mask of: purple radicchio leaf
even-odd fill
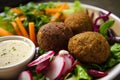
[[[101,24],[97,22],[102,19],[103,19],[104,23],[105,22],[109,19],[109,15],[112,13],[110,12],[107,14],[104,13],[100,11],[99,14],[99,15],[95,20],[93,24],[94,28],[95,33],[96,32],[99,32],[99,28],[101,25]]]

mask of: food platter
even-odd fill
[[[106,72],[108,72],[108,75],[104,77],[96,79],[99,80],[111,80],[115,78],[116,76],[120,74],[120,63],[118,64]],[[120,35],[120,31],[118,30],[120,30],[120,26],[117,25],[120,25],[120,20],[116,15],[112,14],[108,17],[110,17],[110,20],[115,20],[115,22],[113,26],[112,27],[112,28],[117,35],[119,36]],[[89,10],[94,11],[92,12],[97,12],[101,11],[107,14],[109,12],[105,10],[94,6],[85,4],[81,4],[83,7],[88,9]],[[73,5],[73,3],[68,3],[71,5]]]

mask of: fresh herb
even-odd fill
[[[113,20],[109,21],[111,20],[109,20],[107,21],[100,26],[100,33],[107,38],[107,34],[108,36],[107,32],[110,27],[112,27],[112,25],[113,25],[115,21]]]
[[[37,33],[39,29],[39,28],[43,25],[49,22],[50,21],[50,17],[49,17],[45,15],[45,10],[44,12],[45,8],[49,7],[53,7],[52,4],[53,3],[44,4],[40,4],[40,5],[36,3],[30,2],[32,3],[27,4],[26,6],[22,6],[22,5],[18,8],[23,11],[23,15],[27,17],[23,22],[23,24],[26,28],[28,31],[28,23],[30,22],[34,22],[35,24],[35,29]]]
[[[115,44],[111,46],[111,50],[112,56],[117,60],[115,61],[120,63],[120,43],[115,43]]]
[[[44,54],[45,52],[46,51],[40,48],[39,51],[40,55]]]
[[[119,63],[120,63],[120,43],[114,43],[116,44],[112,45],[110,50],[111,52],[111,54],[109,58],[106,62],[107,63],[103,63],[105,64],[101,66],[106,70],[113,67],[114,66]]]
[[[46,80],[45,76],[42,74],[35,74],[37,75],[33,76],[33,80]]]
[[[15,29],[14,31],[12,24],[11,26],[10,22],[6,21],[2,21],[1,23],[0,21],[0,27],[8,31],[9,32],[16,34],[15,33]]]
[[[2,21],[13,21],[14,18],[18,16],[19,15],[13,12],[11,12],[10,7],[5,7],[4,11],[4,15],[3,13],[1,20],[2,18]]]
[[[42,25],[47,23],[51,20],[46,16],[42,15],[36,16],[32,14],[28,13],[28,15],[26,12],[25,16],[28,18],[24,21],[23,20],[23,24],[26,28],[27,30],[28,28],[28,23],[30,22],[34,22],[35,23],[35,27],[36,33]]]
[[[10,62],[6,62],[5,65],[11,64],[10,63]]]
[[[15,33],[15,32],[11,24],[9,23],[13,21],[13,22],[16,20],[14,20],[16,17],[25,16],[26,18],[23,22],[24,27],[25,25],[26,30],[28,30],[28,24],[29,22],[33,22],[35,23],[35,27],[36,33],[37,33],[40,27],[45,24],[49,22],[50,21],[50,17],[45,14],[45,9],[48,8],[54,7],[54,4],[52,2],[45,4],[44,3],[40,4],[35,3],[31,2],[26,5],[21,5],[18,7],[16,7],[16,9],[21,10],[22,13],[20,15],[14,12],[12,12],[10,7],[5,7],[4,13],[0,16],[0,27],[7,29],[7,31],[9,31],[13,33]]]
[[[67,15],[68,16],[73,13],[78,12],[80,11],[85,12],[85,9],[82,7],[80,2],[78,1],[80,0],[75,0],[74,4],[71,6],[70,5],[70,9],[66,10],[63,10],[63,14]]]
[[[65,80],[68,80],[66,79],[70,80],[69,79],[72,80],[91,80],[91,78],[87,73],[86,69],[82,66],[80,65],[76,65],[76,66],[71,74],[69,72],[68,76],[69,75],[67,79],[67,76]]]
[[[8,53],[5,53],[1,54],[1,56],[3,56],[7,54]]]
[[[16,51],[16,48],[14,47],[11,48],[13,49],[11,50]]]

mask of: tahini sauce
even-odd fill
[[[1,41],[0,44],[0,67],[4,67],[18,63],[22,61],[26,58],[27,58],[31,50],[31,46],[27,43],[21,40],[7,40],[5,41]]]

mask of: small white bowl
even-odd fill
[[[0,68],[0,79],[9,79],[9,80],[18,76],[19,73],[24,69],[25,69],[26,65],[31,61],[34,56],[35,50],[35,46],[33,42],[29,39],[21,36],[7,36],[5,37],[0,37],[0,42],[8,40],[18,40],[26,42],[30,47],[31,45],[31,50],[27,57],[23,60],[22,60],[19,62],[12,65],[1,67]]]

